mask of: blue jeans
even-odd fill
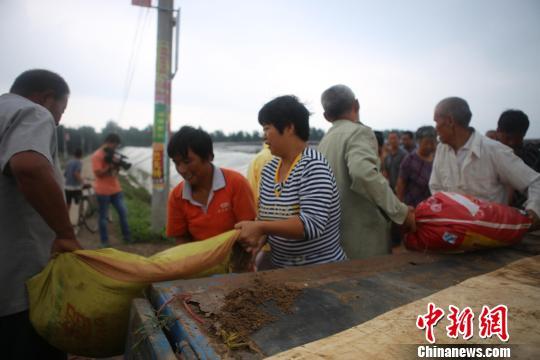
[[[111,203],[118,213],[123,237],[125,242],[131,242],[131,235],[127,220],[127,211],[123,199],[123,192],[119,192],[112,195],[101,195],[97,194],[97,198],[99,207],[99,226],[100,238],[103,245],[109,245],[107,225],[108,225],[108,215],[109,203]]]

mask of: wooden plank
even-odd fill
[[[492,307],[501,304],[507,305],[509,312],[508,319],[510,338],[507,344],[512,345],[512,358],[537,358],[540,353],[540,255],[516,261],[500,269],[490,273],[471,278],[461,283],[411,303],[385,313],[369,321],[342,332],[320,340],[288,350],[270,358],[275,360],[284,359],[326,359],[330,358],[349,359],[368,358],[372,359],[405,358],[416,358],[417,346],[401,346],[408,344],[427,344],[424,331],[417,329],[415,324],[417,316],[426,313],[427,304],[431,302],[447,311],[449,305],[454,305],[461,309],[470,306],[477,317],[481,312],[483,304]],[[489,339],[483,339],[478,336],[478,322],[475,316],[474,337],[468,340],[450,338],[446,336],[445,323],[435,327],[436,345],[449,344],[467,344],[498,345],[505,344],[496,336]]]

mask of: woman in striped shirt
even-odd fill
[[[241,222],[235,225],[240,231],[240,241],[251,251],[257,253],[267,240],[271,244],[272,264],[277,267],[283,267],[325,263],[345,260],[346,256],[341,246],[339,229],[340,215],[340,203],[335,178],[325,158],[317,151],[308,147],[307,141],[309,137],[309,112],[295,96],[281,96],[264,105],[259,112],[258,119],[263,128],[266,142],[275,158],[268,163],[262,171],[260,187],[258,220]]]

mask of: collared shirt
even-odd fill
[[[182,198],[188,201],[192,204],[201,208],[206,215],[208,208],[208,204],[210,204],[214,196],[214,192],[225,187],[225,179],[222,170],[212,165],[213,166],[213,170],[212,187],[208,196],[207,203],[205,204],[200,203],[193,199],[192,190],[191,186],[189,182],[185,182],[182,193]]]
[[[474,136],[473,138],[472,134],[473,135],[472,133],[471,135],[465,144],[458,150],[456,155],[457,159],[458,166],[460,169],[463,165],[464,161],[471,149]]]
[[[528,189],[528,201],[524,206],[540,215],[540,175],[525,164],[520,158],[516,156],[510,148],[473,131],[469,140],[470,146],[464,150],[465,157],[460,167],[456,153],[449,145],[441,143],[438,145],[433,164],[433,169],[430,180],[430,187],[431,193],[442,191],[451,191],[471,195],[483,200],[490,201],[506,205],[508,200],[508,186],[522,192]]]
[[[236,171],[214,167],[212,186],[206,205],[193,200],[191,185],[184,180],[172,190],[168,202],[167,225],[166,234],[170,237],[179,237],[190,235],[196,240],[203,240],[215,236],[232,229],[237,222],[245,220],[254,220],[256,215],[252,191],[246,179]]]

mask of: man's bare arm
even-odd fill
[[[53,252],[59,252],[72,251],[82,248],[76,239],[69,217],[65,203],[62,190],[55,179],[53,165],[42,155],[33,151],[25,151],[16,154],[10,159],[9,164],[10,170],[16,181],[19,189],[26,199],[56,234],[56,239],[53,245]]]

